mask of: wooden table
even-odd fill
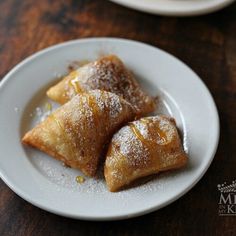
[[[236,235],[236,216],[218,216],[219,191],[217,189],[217,184],[231,181],[236,179],[236,3],[228,8],[217,13],[205,16],[190,18],[170,18],[151,15],[124,8],[108,1],[100,0],[70,0],[66,1],[60,0],[55,1],[45,0],[36,1],[30,0],[0,0],[0,79],[4,76],[12,67],[26,57],[39,50],[54,44],[72,39],[100,36],[120,37],[137,40],[154,45],[171,53],[187,63],[204,81],[212,93],[219,111],[221,122],[221,134],[219,147],[214,160],[208,171],[199,183],[183,197],[172,204],[156,212],[140,217],[124,221],[110,222],[90,222],[68,219],[48,213],[35,207],[23,200],[10,190],[4,183],[0,180],[0,235],[151,235]]]

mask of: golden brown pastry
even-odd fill
[[[47,153],[53,157],[64,162],[67,165],[79,169],[85,174],[89,176],[94,176],[98,165],[99,159],[103,153],[104,147],[110,140],[113,133],[123,124],[133,119],[134,115],[132,106],[126,101],[120,97],[112,93],[99,90],[95,90],[82,94],[76,96],[70,101],[55,111],[41,123],[23,136],[22,142],[37,148]]]
[[[185,165],[187,161],[187,156],[183,150],[174,119],[163,116],[154,116],[152,117],[146,117],[130,123],[119,130],[113,137],[109,147],[106,159],[104,173],[107,184],[110,191],[116,191],[142,177],[158,173],[162,171],[179,168]]]
[[[103,57],[96,61],[87,64],[72,72],[67,76],[54,86],[50,88],[47,92],[48,97],[57,102],[63,104],[68,101],[77,94],[83,92],[89,91],[95,89],[99,89],[107,91],[112,92],[122,97],[134,106],[137,111],[137,115],[143,115],[154,111],[155,107],[154,100],[143,91],[135,79],[132,73],[127,70],[121,60],[117,56],[111,55]]]

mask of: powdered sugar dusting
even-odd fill
[[[151,141],[158,142],[156,143],[161,144],[167,141],[169,142],[174,136],[175,138],[174,134],[176,133],[176,128],[174,124],[173,126],[174,119],[173,122],[171,117],[170,119],[162,116],[151,116],[153,117],[143,118],[140,120],[141,122],[136,121],[135,124],[138,128],[140,132],[145,139],[149,139],[153,136],[150,134],[153,133],[152,130],[155,129],[157,134],[160,132],[164,134],[165,138],[158,138],[158,136],[154,136],[156,137]],[[148,125],[145,123],[148,122]],[[158,127],[158,131],[157,129]]]
[[[109,114],[111,118],[115,119],[119,113],[120,114],[122,111],[122,104],[121,104],[119,96],[114,95],[116,94],[110,93],[109,96],[109,106],[113,109],[110,109]]]
[[[32,149],[27,149],[26,152],[35,169],[43,176],[58,187],[58,191],[66,191],[81,194],[88,194],[88,196],[102,196],[113,199],[117,199],[125,205],[129,206],[129,202],[138,199],[142,199],[145,192],[149,197],[150,193],[159,192],[163,192],[168,187],[168,183],[184,174],[185,170],[178,172],[164,173],[148,182],[138,186],[116,193],[110,193],[107,188],[104,178],[102,170],[101,170],[98,178],[91,178],[85,177],[85,182],[79,185],[75,180],[78,175],[84,176],[80,171],[62,166],[61,162],[55,160],[43,153]],[[45,103],[50,101],[53,105],[53,110],[59,106],[45,98],[45,91],[44,96],[28,114],[28,118],[24,122],[29,123],[29,127],[33,127],[33,126],[46,118],[50,113],[44,109]],[[145,138],[148,133],[148,131],[143,124],[135,124]],[[163,113],[171,114],[171,111],[164,102],[163,108],[158,107],[158,113]],[[101,98],[101,94],[97,92],[93,94],[97,101]],[[127,146],[120,149],[122,154],[128,153]],[[104,104],[98,101],[98,106],[102,109],[104,108]],[[36,107],[41,108],[41,113],[36,111]],[[119,106],[115,109],[118,111],[123,108]],[[116,112],[112,111],[110,115],[115,116]],[[144,147],[139,141],[138,145],[142,148]],[[95,73],[91,69],[90,74]],[[131,134],[130,140],[134,140],[133,139]],[[111,75],[107,74],[107,79]],[[163,101],[161,97],[159,101]],[[15,110],[16,113],[19,112]]]
[[[106,169],[105,177],[111,191],[116,191],[137,179],[144,176],[157,173],[168,169],[172,169],[185,165],[187,157],[183,152],[177,130],[173,119],[163,116],[154,116],[152,117],[147,117],[131,122],[120,130],[114,135],[110,145],[105,165]]]
[[[110,198],[116,197],[121,200],[122,199],[124,205],[128,203],[130,199],[134,196],[137,198],[143,196],[139,193],[149,193],[158,191],[163,190],[166,179],[162,177],[159,180],[155,178],[147,182],[142,185],[138,186],[115,193],[110,193],[106,185],[103,175],[103,170],[101,167],[98,174],[97,178],[90,178],[83,175],[80,171],[70,168],[63,166],[62,163],[49,157],[45,154],[35,150],[28,150],[28,154],[32,163],[40,172],[43,175],[47,178],[53,183],[57,185],[60,192],[62,187],[67,191],[74,193],[90,194],[104,195],[108,196]],[[77,175],[85,177],[85,181],[82,183],[78,183],[76,180]],[[172,174],[172,176],[166,176],[166,178],[172,178],[176,174]]]
[[[14,111],[17,113],[21,110],[17,107],[14,107]]]
[[[143,91],[140,86],[134,78],[133,74],[127,70],[121,61],[115,56],[112,55],[101,58],[98,60],[85,65],[79,68],[66,77],[64,87],[66,96],[68,100],[75,96],[78,92],[75,86],[71,86],[71,80],[76,81],[79,86],[81,91],[87,91],[97,89],[108,91],[116,94],[122,97],[135,107],[138,113],[142,113],[145,114],[154,110],[154,100]]]
[[[131,129],[130,126],[125,126],[114,135],[112,141],[113,144],[117,144],[120,146],[116,147],[118,152],[125,157],[128,158],[129,164],[132,166],[145,165],[149,153],[147,148],[142,141],[138,139]],[[106,159],[108,160],[107,165],[112,165],[118,160],[111,158]],[[119,173],[113,173],[116,175]],[[121,145],[118,144],[123,144]]]
[[[27,150],[29,157],[33,164],[40,172],[43,175],[56,185],[58,185],[58,189],[63,188],[67,189],[67,191],[90,194],[106,195],[108,194],[112,199],[114,196],[114,194],[109,192],[106,185],[103,174],[102,170],[100,170],[99,178],[89,178],[84,176],[80,171],[62,166],[61,162],[55,160],[43,153],[32,149]],[[177,174],[173,173],[162,174],[160,178],[156,178],[141,185],[115,193],[116,197],[123,200],[121,201],[125,204],[129,203],[129,199],[135,195],[137,199],[142,196],[140,193],[149,193],[158,191],[163,190],[165,183],[169,178],[173,178]],[[31,127],[35,126],[35,124],[43,120],[47,116],[49,111],[45,110],[45,104],[48,102],[52,103],[52,111],[58,106],[45,98],[39,105],[34,108],[28,116],[31,121]],[[138,147],[136,151],[136,161],[139,161],[140,156],[139,155],[140,150],[145,148],[143,144],[135,139],[133,133],[129,132],[130,127],[124,127],[125,131],[123,136],[117,137],[117,139],[125,139],[130,141],[130,143],[135,142]],[[99,91],[97,90],[92,92],[93,95],[98,103],[98,107],[100,107],[100,109],[104,109],[104,105],[101,101],[102,96],[105,96]],[[144,124],[136,122],[135,124],[144,137],[148,134],[148,130],[146,129]],[[81,175],[85,177],[85,182],[80,184],[76,183],[76,176]],[[120,152],[125,155],[129,152],[128,145],[125,145],[120,148]],[[118,96],[110,95],[112,96],[111,100],[115,102]],[[116,108],[117,112],[122,108],[118,105]],[[163,123],[163,127],[165,128],[165,123]],[[85,109],[89,112],[92,110]],[[33,116],[31,118],[30,114]]]
[[[112,204],[116,204],[118,201],[120,206],[130,208],[132,202],[137,202],[149,201],[152,196],[156,196],[158,201],[160,200],[160,196],[166,192],[170,191],[169,183],[173,183],[177,179],[183,175],[184,175],[184,171],[178,172],[164,173],[155,177],[151,180],[146,182],[141,185],[132,187],[119,192],[113,193],[109,192],[105,183],[103,175],[103,171],[104,170],[100,169],[100,174],[97,179],[85,177],[85,182],[78,184],[75,179],[79,175],[83,176],[80,171],[65,167],[59,162],[39,152],[34,150],[33,153],[29,154],[29,157],[35,169],[37,169],[41,175],[48,179],[54,187],[53,189],[55,192],[55,197],[60,192],[71,195],[74,199],[74,202],[71,202],[75,207],[82,204],[87,204],[86,198],[91,199],[94,205],[98,201],[105,206],[112,208]],[[61,200],[63,204],[71,198],[69,197]],[[75,197],[77,200],[76,202]]]

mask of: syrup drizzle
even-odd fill
[[[78,77],[78,72],[76,71],[72,71],[74,72],[71,72],[69,76],[71,77],[71,80],[69,81],[69,85],[73,88],[76,93],[77,94],[83,92],[83,91],[79,84]]]
[[[137,128],[133,123],[129,123],[131,124],[129,125],[132,131],[139,140],[144,144],[150,148],[151,148],[151,145],[149,141],[145,139],[138,129]]]
[[[119,151],[117,146],[116,143],[112,143],[112,146],[109,146],[108,153],[107,151],[107,156],[112,156],[117,159],[119,158],[119,160],[122,159],[122,160],[126,160],[126,156],[124,155]]]
[[[129,126],[134,134],[141,142],[142,143],[146,146],[147,146],[149,152],[152,160],[154,158],[157,156],[156,151],[156,146],[157,144],[150,140],[146,140],[140,132],[138,128],[132,123],[130,123]],[[157,166],[161,166],[160,160],[161,159],[157,158],[155,160],[157,164]],[[149,123],[149,120],[145,120],[144,118],[144,122]]]
[[[159,128],[157,126],[155,130],[157,131],[157,132],[158,137],[163,141],[161,142],[165,143],[167,142],[167,138],[166,134]],[[148,124],[152,122],[150,121],[152,120],[143,118],[139,120],[141,121],[140,122],[144,124],[145,126],[146,124],[148,128]]]
[[[98,116],[96,116],[100,113],[99,112],[98,106],[96,98],[91,95],[87,95],[86,93],[87,101],[88,99],[88,104],[92,111],[94,123],[96,128],[99,127],[99,123]]]

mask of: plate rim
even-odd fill
[[[224,8],[236,1],[234,0],[225,0],[218,2],[216,1],[207,7],[202,7],[194,9],[194,8],[190,10],[170,9],[162,9],[157,6],[158,7],[153,7],[153,4],[148,5],[148,3],[146,4],[140,3],[139,1],[135,0],[131,1],[125,0],[109,0],[112,2],[123,6],[126,7],[140,11],[149,13],[154,14],[166,16],[188,17],[193,16],[203,15],[215,12]]]
[[[0,177],[10,189],[14,192],[19,196],[28,202],[42,209],[52,213],[70,218],[85,220],[102,221],[106,220],[107,221],[127,219],[135,217],[149,213],[155,211],[168,205],[180,198],[196,185],[206,172],[213,160],[219,143],[220,131],[220,123],[218,111],[212,95],[205,84],[195,72],[186,64],[184,62],[173,55],[157,47],[141,42],[133,40],[120,38],[108,37],[96,37],[92,38],[87,38],[71,40],[57,44],[51,46],[43,49],[27,57],[19,63],[12,68],[3,78],[0,82],[0,92],[4,85],[11,77],[15,72],[33,59],[43,54],[51,51],[71,44],[75,44],[85,42],[98,42],[107,41],[114,42],[119,41],[119,42],[136,44],[140,46],[148,47],[154,50],[158,50],[176,60],[189,69],[196,77],[198,81],[204,88],[207,93],[209,100],[210,101],[215,114],[214,115],[216,123],[216,134],[214,146],[211,153],[209,160],[206,165],[202,167],[201,172],[187,188],[179,194],[163,203],[156,206],[152,206],[144,210],[142,209],[134,212],[130,214],[121,214],[110,216],[86,216],[78,214],[68,214],[60,210],[46,207],[28,196],[27,197],[27,193],[21,191],[18,187],[11,183],[11,181],[1,168],[0,165]]]

